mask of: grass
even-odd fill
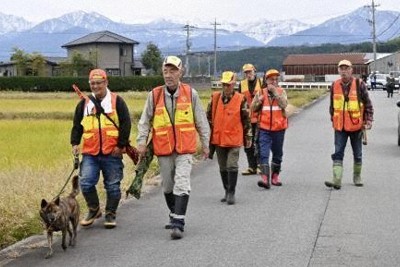
[[[77,96],[71,93],[38,93],[0,92],[0,178],[2,185],[0,192],[0,249],[28,236],[42,232],[42,227],[38,214],[41,198],[52,199],[60,190],[72,169],[72,158],[69,138],[73,114],[76,105],[79,100]],[[120,94],[125,100],[133,116],[131,139],[134,145],[137,132],[137,122],[144,105],[148,93],[142,92],[129,92]],[[299,107],[317,98],[326,92],[321,90],[303,91],[295,91],[288,91],[289,102]],[[128,157],[124,157],[125,170],[121,188],[123,194],[133,180],[134,166]],[[198,90],[202,102],[205,108],[210,98],[211,90]],[[153,161],[151,169],[147,174],[146,179],[157,173],[157,162]],[[77,198],[81,205],[82,215],[87,211],[81,193]],[[104,191],[101,181],[99,187],[100,197],[104,203]],[[67,194],[71,188],[69,184],[66,189]]]

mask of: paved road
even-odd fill
[[[237,204],[230,206],[219,202],[223,192],[218,172],[216,160],[199,163],[193,170],[192,193],[189,203],[185,236],[182,240],[171,241],[168,230],[163,229],[168,214],[160,188],[156,189],[139,200],[128,201],[119,209],[118,226],[115,230],[104,230],[100,219],[92,228],[79,230],[77,247],[62,252],[59,241],[55,244],[55,253],[52,259],[43,260],[47,247],[36,248],[7,263],[3,261],[4,266],[196,266],[400,266],[400,260],[400,180],[400,150],[397,146],[395,99],[387,99],[383,91],[375,91],[370,93],[376,110],[375,123],[369,134],[369,144],[364,147],[364,172],[365,186],[359,189],[351,184],[352,155],[350,148],[346,152],[343,190],[332,191],[324,187],[323,182],[331,176],[331,154],[333,150],[333,136],[327,110],[328,98],[324,99],[290,118],[290,128],[287,132],[282,177],[285,186],[266,191],[257,187],[258,176],[239,177],[237,192]],[[242,151],[240,162],[241,167],[245,168],[245,157]]]

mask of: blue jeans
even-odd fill
[[[122,157],[114,157],[110,155],[100,155],[96,156],[88,155],[83,155],[81,164],[80,169],[80,186],[83,194],[95,191],[95,188],[99,180],[100,174],[100,170],[103,175],[103,182],[109,199],[120,199],[121,196],[120,183],[123,177],[123,170],[124,166],[122,161]]]
[[[362,131],[349,132],[345,131],[339,131],[335,130],[334,137],[335,152],[333,153],[331,157],[333,161],[343,161],[345,148],[347,143],[348,138],[350,138],[350,140],[353,152],[354,163],[362,163]]]
[[[270,150],[272,153],[272,162],[280,165],[282,161],[283,153],[283,146],[284,140],[285,130],[277,131],[271,131],[260,129],[259,130],[258,143],[260,164],[269,164],[269,160]]]

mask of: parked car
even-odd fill
[[[386,79],[388,76],[388,74],[383,74],[378,73],[374,74],[376,77],[376,89],[381,89],[386,90],[386,83],[387,83]],[[369,91],[372,88],[371,85],[372,78],[373,74],[371,74],[367,79],[367,85]]]
[[[399,109],[398,116],[398,146],[400,146],[400,111]],[[400,109],[400,100],[398,102],[397,100],[397,105]]]
[[[399,82],[400,75],[400,71],[391,71],[390,70],[389,75],[393,75],[393,76],[395,79],[395,89],[394,87],[395,91],[397,89],[399,89],[400,85],[400,80]]]

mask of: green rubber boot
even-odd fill
[[[325,181],[325,184],[326,186],[331,188],[332,187],[337,190],[340,190],[341,188],[341,184],[343,173],[343,165],[342,161],[334,161],[333,166],[333,177],[332,181]]]
[[[358,187],[362,187],[363,185],[362,179],[361,177],[362,163],[354,163],[353,168],[353,179],[354,185]]]

